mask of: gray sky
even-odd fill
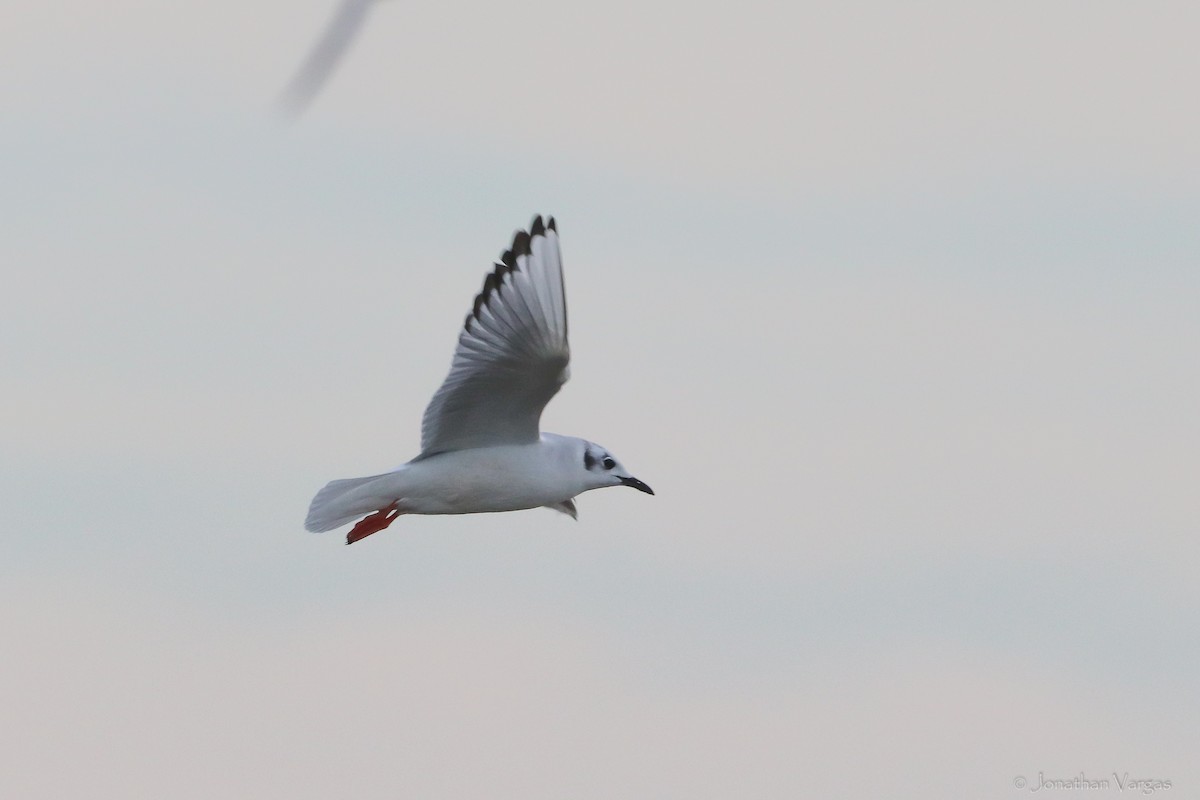
[[[332,2],[11,2],[0,13],[1,168],[3,397],[0,498],[9,529],[0,559],[1,796],[29,798],[394,797],[517,798],[881,796],[1020,798],[1014,779],[1160,778],[1188,797],[1200,787],[1198,456],[1200,452],[1200,110],[1195,101],[1197,9],[1184,3],[742,5],[379,4],[352,50],[298,125],[276,119],[272,103],[331,13]],[[301,530],[308,499],[328,479],[385,470],[417,453],[420,413],[447,370],[458,326],[491,261],[535,212],[559,217],[572,325],[573,379],[546,412],[546,429],[601,441],[659,493],[595,492],[581,497],[579,523],[549,512],[406,519],[356,547]]]

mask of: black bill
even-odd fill
[[[654,491],[645,483],[633,477],[621,477],[620,480],[622,485],[630,487],[651,495],[654,495]]]

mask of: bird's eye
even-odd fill
[[[603,460],[603,465],[606,470],[612,470],[615,466],[615,461],[610,457],[605,457]]]

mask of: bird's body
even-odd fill
[[[509,445],[448,452],[414,460],[384,474],[351,480],[355,485],[332,483],[339,500],[322,507],[322,516],[307,521],[312,530],[328,530],[396,502],[401,513],[434,515],[499,512],[558,506],[589,488],[572,467],[580,461],[587,443],[582,440],[553,434],[544,434],[533,444]]]
[[[574,496],[604,486],[625,485],[653,494],[649,487],[628,473],[605,449],[584,439],[538,432],[541,410],[567,379],[569,358],[565,300],[556,227],[552,217],[545,226],[538,216],[528,233],[521,231],[488,278],[465,322],[449,375],[427,408],[422,425],[422,454],[388,473],[329,482],[313,499],[305,527],[314,532],[331,530],[367,514],[348,535],[349,544],[386,527],[401,514],[457,514],[501,512],[548,507],[575,517]]]

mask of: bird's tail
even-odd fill
[[[375,512],[393,503],[398,498],[388,495],[383,479],[392,477],[392,473],[364,477],[336,480],[330,482],[318,492],[312,501],[305,522],[305,528],[312,532],[323,532],[335,529],[366,514]]]

